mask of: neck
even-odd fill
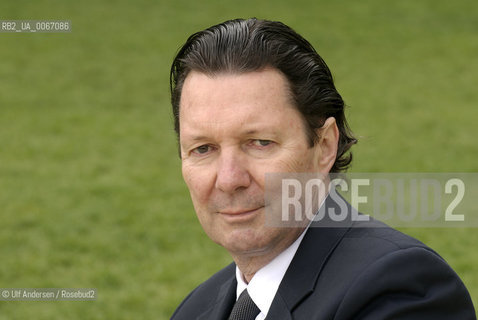
[[[257,272],[258,271],[272,261],[276,257],[266,257],[262,256],[258,257],[254,257],[234,256],[233,254],[233,258],[243,277],[243,280],[247,283],[249,283]]]
[[[277,257],[281,253],[285,250],[298,238],[305,228],[306,227],[300,228],[293,228],[286,238],[281,241],[271,248],[265,250],[261,250],[261,252],[231,252],[231,255],[242,275],[245,282],[249,283],[257,272]]]

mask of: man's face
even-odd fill
[[[213,77],[194,71],[187,76],[183,86],[180,107],[180,143],[183,177],[188,186],[195,209],[202,227],[211,239],[224,247],[232,254],[262,255],[282,251],[297,237],[301,230],[281,227],[273,228],[265,225],[264,181],[266,172],[316,172],[323,171],[319,164],[320,148],[316,146],[310,148],[306,135],[305,124],[299,112],[292,103],[286,78],[279,72],[273,69],[266,70],[239,74],[221,74]]]

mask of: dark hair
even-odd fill
[[[255,71],[270,67],[277,69],[285,75],[289,83],[293,100],[307,124],[307,133],[311,147],[318,141],[317,129],[321,128],[328,117],[335,117],[339,132],[339,138],[337,158],[330,172],[339,172],[347,169],[352,160],[352,154],[347,152],[353,144],[357,142],[348,126],[344,112],[344,102],[334,86],[332,74],[326,64],[309,42],[289,27],[280,22],[252,18],[247,20],[241,19],[230,20],[191,35],[176,56],[171,67],[170,80],[171,99],[174,118],[174,127],[178,137],[180,132],[179,109],[182,87],[187,76],[192,70],[211,75],[222,73],[241,73]]]

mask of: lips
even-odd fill
[[[248,209],[230,210],[223,210],[219,212],[221,215],[225,217],[225,219],[232,221],[239,221],[251,219],[258,214],[263,207],[262,206],[260,207]]]
[[[258,208],[249,209],[241,210],[225,210],[220,212],[221,214],[232,215],[237,215],[246,214],[254,211],[260,209],[260,207]]]

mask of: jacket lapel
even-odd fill
[[[201,320],[222,320],[227,319],[231,311],[236,300],[236,291],[237,283],[235,278],[235,274],[227,281],[223,283],[218,291],[216,300],[210,309],[201,315],[196,319]]]
[[[266,319],[282,320],[286,320],[292,319],[291,313],[296,306],[308,295],[313,291],[320,273],[328,258],[352,224],[350,220],[338,223],[335,227],[330,227],[330,221],[325,222],[328,227],[323,227],[325,221],[314,221],[307,231],[279,287]],[[329,196],[324,203],[325,210],[331,209],[340,210],[337,203]],[[351,210],[351,206],[347,203],[347,210]]]

